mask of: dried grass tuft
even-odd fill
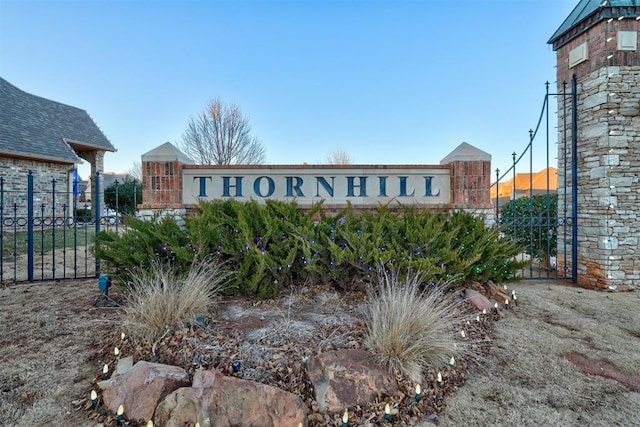
[[[365,317],[366,321],[366,328],[364,346],[376,356],[379,363],[388,367],[390,371],[397,370],[419,383],[426,368],[446,363],[453,356],[458,356],[462,348],[456,345],[455,332],[453,326],[457,321],[457,311],[453,303],[446,300],[442,291],[437,289],[426,291],[420,291],[421,278],[420,274],[400,280],[394,275],[384,271],[379,277],[378,286],[370,289]]]
[[[153,262],[148,270],[137,272],[131,276],[131,293],[124,309],[125,319],[124,325],[129,334],[152,343],[156,342],[166,334],[186,326],[196,321],[199,316],[204,316],[215,306],[215,298],[226,285],[228,277],[219,264],[212,262],[209,258],[194,263],[186,275],[178,275],[169,265]]]

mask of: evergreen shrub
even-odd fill
[[[98,233],[94,249],[95,255],[103,261],[104,270],[109,273],[116,279],[116,283],[124,290],[131,285],[131,276],[151,267],[152,263],[170,264],[177,275],[189,271],[195,258],[198,254],[191,242],[188,233],[178,225],[172,217],[145,221],[131,216],[127,224],[127,232],[119,233],[109,230],[103,230]]]
[[[524,252],[542,261],[546,266],[550,266],[550,258],[557,255],[558,219],[558,194],[538,194],[530,198],[525,196],[508,202],[503,206],[500,218],[500,223],[504,234],[511,237],[522,247]]]
[[[127,272],[148,267],[152,258],[172,264],[178,271],[187,271],[194,259],[215,256],[232,276],[226,292],[261,298],[274,297],[283,289],[302,284],[324,282],[345,290],[375,282],[378,270],[382,269],[406,275],[420,272],[425,284],[449,283],[452,288],[471,280],[502,282],[515,279],[514,272],[524,264],[514,261],[520,250],[509,237],[500,237],[497,228],[485,226],[483,219],[466,212],[434,213],[410,206],[380,206],[375,210],[360,212],[349,206],[334,216],[325,215],[319,203],[306,212],[295,204],[269,200],[263,205],[255,201],[241,202],[232,200],[203,202],[194,216],[186,219],[186,226],[182,228],[171,219],[146,222],[133,218],[126,233],[101,232],[95,250],[115,275],[126,281]]]

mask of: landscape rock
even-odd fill
[[[169,427],[183,427],[189,423],[194,426],[197,421],[203,427],[207,426],[218,427],[241,426],[284,427],[306,425],[307,409],[300,397],[275,387],[252,381],[226,376],[215,370],[199,370],[194,374],[193,386],[180,388],[165,397],[155,411],[154,424]]]
[[[481,311],[484,309],[489,310],[493,308],[493,304],[486,296],[479,292],[475,290],[468,288],[464,290],[464,295],[465,301],[471,304]]]
[[[104,406],[112,413],[116,413],[118,406],[123,405],[125,411],[124,415],[126,419],[148,421],[153,415],[156,407],[163,398],[176,389],[190,385],[188,374],[183,368],[174,366],[140,361],[134,365],[127,373],[111,380],[111,384],[104,390],[103,395]]]
[[[340,412],[349,407],[372,402],[378,393],[387,394],[393,394],[399,389],[396,379],[385,369],[377,365],[371,354],[361,350],[338,350],[323,353],[309,359],[307,363],[307,374],[313,386],[315,400],[318,404],[320,412]]]
[[[492,299],[498,302],[501,307],[505,304],[506,300],[509,296],[508,291],[502,287],[491,283],[483,284],[484,290],[484,294],[490,299]]]
[[[131,370],[133,366],[133,356],[129,356],[120,359],[117,364],[116,368],[110,378],[105,380],[99,381],[97,383],[98,387],[102,390],[106,389],[112,385],[118,377],[123,376]]]

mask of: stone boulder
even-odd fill
[[[361,350],[338,350],[320,354],[311,358],[307,362],[307,374],[313,386],[316,401],[321,412],[342,412],[345,408],[373,401],[378,393],[392,394],[398,391],[398,385],[396,379],[385,369],[377,365],[371,354]]]
[[[194,426],[197,421],[203,427],[255,426],[266,427],[297,427],[301,424],[306,426],[307,408],[298,396],[275,387],[255,382],[224,375],[214,370],[200,370],[195,373],[192,387],[181,388],[166,396],[156,409],[153,423],[167,427],[183,427],[189,423]]]
[[[99,381],[97,384],[101,390],[104,390],[112,385],[118,377],[122,376],[129,372],[132,368],[134,363],[132,355],[122,358],[118,361],[116,368],[113,373],[110,379]]]
[[[483,309],[490,310],[495,306],[486,296],[479,292],[472,289],[468,288],[464,290],[464,297],[465,301],[471,304],[479,310],[482,311]]]
[[[139,361],[128,372],[113,379],[103,393],[104,406],[112,413],[116,413],[118,406],[122,404],[125,410],[124,415],[126,419],[147,421],[152,418],[156,407],[163,398],[176,389],[190,385],[189,376],[183,368],[168,365]]]

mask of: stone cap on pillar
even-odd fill
[[[141,162],[168,162],[177,161],[183,164],[195,164],[195,162],[188,157],[172,144],[169,141],[141,155]]]
[[[466,142],[462,142],[461,144],[440,161],[440,165],[448,164],[452,163],[456,161],[491,161],[491,155],[471,145]]]

